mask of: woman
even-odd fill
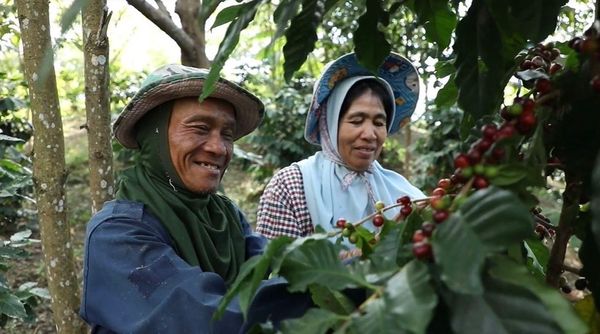
[[[347,54],[336,60],[328,66],[316,84],[305,127],[305,139],[310,143],[321,146],[322,150],[306,159],[280,170],[270,181],[261,197],[257,218],[257,232],[269,238],[281,236],[300,237],[312,234],[317,226],[326,231],[334,230],[337,219],[344,218],[348,221],[357,221],[375,211],[375,203],[380,200],[389,205],[404,195],[416,199],[426,197],[421,191],[412,185],[400,174],[383,168],[376,160],[380,154],[387,135],[396,132],[403,123],[407,122],[414,110],[418,96],[418,77],[415,68],[404,58],[392,52],[380,67],[377,76],[373,76],[368,70],[359,64],[354,54]],[[398,213],[397,209],[384,213],[389,219]],[[372,230],[376,228],[368,221],[364,226]]]

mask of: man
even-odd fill
[[[115,201],[107,202],[88,224],[84,260],[84,288],[80,314],[93,328],[93,333],[235,333],[244,330],[254,323],[270,320],[276,323],[281,319],[300,316],[311,303],[306,296],[288,294],[282,281],[265,281],[245,322],[236,300],[230,304],[221,320],[213,321],[212,316],[227,288],[235,280],[243,262],[250,257],[261,253],[266,241],[252,233],[248,223],[238,208],[227,198],[215,193],[232,156],[234,141],[254,130],[262,119],[264,107],[258,98],[230,81],[220,79],[210,97],[198,102],[208,71],[179,65],[169,65],[150,74],[114,124],[114,136],[124,147],[141,150],[135,166],[123,172]]]

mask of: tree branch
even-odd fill
[[[184,30],[175,25],[175,24],[169,15],[165,15],[161,10],[157,9],[150,5],[144,0],[127,0],[127,3],[132,6],[152,22],[174,40],[183,51],[191,54],[195,54],[194,42],[192,38],[186,34]]]
[[[170,18],[171,18],[170,14],[161,0],[155,0],[155,1],[157,5],[159,10],[163,13]]]

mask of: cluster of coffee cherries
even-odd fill
[[[429,221],[423,223],[420,228],[415,231],[412,237],[412,250],[413,254],[417,259],[424,260],[433,260],[433,255],[432,248],[429,239],[438,224],[440,224],[447,220],[450,215],[450,208],[452,204],[452,200],[448,192],[452,190],[453,184],[451,180],[447,178],[443,178],[438,181],[437,187],[431,193],[429,204],[432,209],[432,218],[433,222]]]
[[[555,48],[553,43],[544,44],[540,43],[534,47],[530,48],[528,53],[520,65],[520,70],[533,70],[542,71],[549,74],[554,74],[562,69],[562,65],[554,61],[560,56],[560,51],[556,48]]]
[[[576,52],[582,55],[588,56],[591,61],[595,63],[600,62],[600,35],[599,31],[600,27],[600,22],[596,21],[592,27],[585,31],[583,37],[576,37],[570,40],[568,45]],[[595,74],[589,83],[594,91],[600,93],[600,74]]]
[[[593,26],[584,32],[582,37],[576,37],[569,41],[569,46],[579,54],[582,55],[588,56],[591,61],[596,63],[600,62],[600,21],[596,21]],[[595,74],[590,81],[593,90],[600,93],[600,74]]]

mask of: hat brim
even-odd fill
[[[398,131],[403,124],[408,120],[415,110],[419,94],[419,82],[417,70],[409,60],[393,52],[385,58],[377,73],[373,73],[359,63],[355,53],[350,53],[340,57],[327,65],[319,79],[315,84],[312,99],[307,116],[305,127],[305,138],[309,143],[320,145],[317,125],[319,117],[320,108],[326,101],[336,84],[348,78],[360,76],[374,76],[387,82],[394,92],[395,108],[393,122],[388,128],[388,133],[392,134]]]
[[[125,147],[135,149],[140,147],[135,138],[135,125],[149,111],[166,102],[180,98],[191,97],[198,97],[202,92],[206,76],[203,72],[199,74],[177,78],[172,78],[143,88],[136,94],[125,108],[113,125],[113,133],[117,140]],[[222,99],[232,104],[235,110],[236,124],[234,135],[234,140],[241,138],[256,129],[262,120],[264,113],[264,106],[261,101],[249,92],[235,84],[220,78],[213,91],[209,97]]]

